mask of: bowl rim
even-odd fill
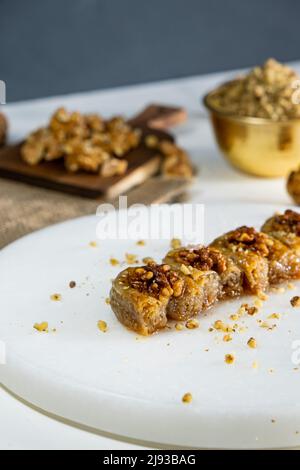
[[[225,118],[232,120],[250,124],[271,125],[281,126],[285,126],[291,123],[300,123],[300,118],[292,118],[285,120],[280,120],[276,121],[269,118],[258,117],[250,116],[240,116],[233,113],[220,110],[213,107],[209,102],[210,96],[223,86],[242,80],[239,78],[231,80],[222,83],[217,87],[207,93],[203,96],[202,101],[204,105],[210,112]]]

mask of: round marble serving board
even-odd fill
[[[0,347],[6,351],[6,364],[0,365],[0,382],[18,396],[47,412],[90,427],[124,436],[165,444],[191,447],[224,448],[260,448],[296,446],[300,443],[300,352],[300,309],[290,307],[290,298],[300,293],[300,283],[295,283],[295,290],[286,289],[284,293],[272,293],[256,317],[242,317],[237,323],[245,330],[234,334],[230,343],[222,341],[223,333],[209,330],[215,320],[220,319],[230,323],[229,315],[236,312],[242,302],[254,302],[253,298],[220,303],[200,319],[200,329],[178,331],[173,327],[151,337],[144,338],[126,330],[117,320],[105,300],[109,292],[111,280],[125,264],[113,267],[109,262],[110,257],[125,261],[125,253],[135,253],[139,259],[150,255],[158,260],[169,248],[169,241],[147,241],[146,246],[138,246],[134,240],[118,241],[111,238],[90,244],[96,237],[97,216],[89,216],[50,227],[20,239],[0,252]],[[214,204],[205,206],[205,237],[207,242],[219,234],[238,225],[247,224],[259,228],[264,220],[282,207],[266,205],[226,205]],[[272,325],[277,324],[272,330],[260,327],[257,319],[265,320],[271,313],[281,313],[281,319],[266,320]],[[48,321],[49,332],[41,333],[32,328],[35,322]],[[97,327],[98,320],[106,320],[109,330],[104,334]],[[223,357],[228,353],[234,353],[236,359],[233,365],[226,364]],[[251,349],[246,345],[249,337],[256,337],[258,349]],[[188,391],[194,396],[191,403],[183,404],[181,398]],[[49,298],[54,293],[61,294],[61,300],[55,302]],[[69,288],[69,281],[76,281],[76,288]],[[149,214],[145,208],[144,218]]]

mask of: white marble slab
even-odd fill
[[[16,141],[25,136],[27,132],[47,121],[50,114],[59,106],[64,106],[82,111],[96,111],[108,116],[115,113],[121,113],[130,116],[150,102],[156,102],[181,105],[187,108],[190,117],[187,123],[176,131],[179,143],[189,151],[200,170],[199,177],[190,194],[191,200],[208,203],[217,201],[228,202],[252,202],[282,204],[291,203],[285,189],[285,183],[283,179],[272,180],[255,178],[239,173],[226,164],[216,147],[206,114],[201,103],[201,97],[218,83],[231,78],[237,72],[228,72],[216,74],[121,88],[44,99],[17,103],[7,104],[4,109],[10,121],[10,141]],[[134,449],[140,447],[135,443],[126,443],[110,436],[96,435],[52,419],[26,406],[0,388],[0,449],[13,448],[65,448]],[[294,64],[300,71],[300,64]],[[27,433],[30,426],[31,432]]]

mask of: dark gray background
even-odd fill
[[[271,55],[281,60],[294,60],[300,57],[300,2],[295,0],[110,0],[0,0],[0,79],[5,80],[7,85],[7,102],[76,91],[95,89],[197,74],[252,65],[263,61]]]

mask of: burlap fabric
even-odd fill
[[[82,198],[32,186],[7,180],[0,178],[0,248],[1,248],[24,235],[36,230],[64,220],[70,219],[79,216],[95,213],[97,207],[101,201]]]

